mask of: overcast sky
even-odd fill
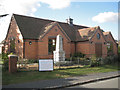
[[[0,15],[8,13],[10,15],[2,18],[0,18],[0,42],[5,38],[8,28],[10,20],[12,13],[24,15],[41,18],[46,19],[50,19],[63,22],[66,22],[66,20],[69,16],[74,19],[73,20],[74,24],[81,25],[89,26],[92,27],[99,26],[105,31],[111,31],[112,34],[115,39],[118,39],[118,1],[120,0],[0,0]]]

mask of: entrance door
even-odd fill
[[[101,57],[102,55],[102,44],[100,43],[96,43],[95,46],[95,53],[97,57]]]

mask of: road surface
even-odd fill
[[[119,76],[119,78],[115,78],[106,80],[100,81],[95,82],[82,85],[72,86],[74,87],[68,87],[71,88],[118,88],[118,81],[120,78]]]

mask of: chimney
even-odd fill
[[[69,17],[69,19],[66,19],[68,24],[71,26],[73,26],[73,19]]]

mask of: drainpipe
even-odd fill
[[[77,46],[76,48],[77,44],[76,46],[77,42],[75,42],[75,54],[77,51]]]
[[[25,58],[25,40],[23,40],[23,58]]]

